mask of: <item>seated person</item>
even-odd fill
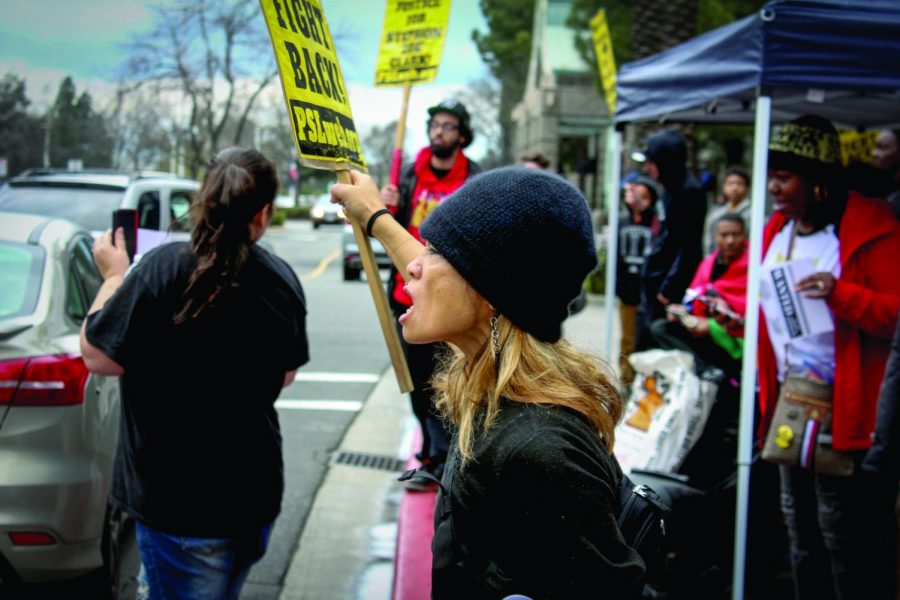
[[[685,295],[683,304],[668,305],[666,318],[652,322],[651,330],[660,348],[688,350],[695,355],[697,372],[702,373],[712,368],[718,368],[731,377],[739,379],[743,346],[743,320],[746,304],[747,268],[747,245],[744,221],[738,214],[729,213],[721,216],[716,224],[716,250],[701,262]]]
[[[733,166],[727,170],[723,179],[722,190],[724,202],[714,207],[709,210],[705,227],[703,244],[704,252],[712,252],[716,251],[715,229],[719,219],[722,215],[730,213],[738,214],[744,220],[745,230],[750,227],[751,205],[749,196],[750,182],[750,176],[745,170],[739,167]]]

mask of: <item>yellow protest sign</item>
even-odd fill
[[[292,122],[294,138],[302,163],[308,166],[336,170],[346,170],[352,167],[365,171],[365,161],[352,116],[348,95],[333,42],[320,0],[259,0],[272,42],[287,107]]]
[[[441,58],[450,10],[451,0],[387,0],[379,54],[376,66],[375,85],[379,87],[428,82],[435,78]]]
[[[610,114],[614,114],[616,109],[616,67],[611,38],[604,9],[600,9],[590,21],[595,52],[597,59],[599,74]]]

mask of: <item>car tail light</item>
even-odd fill
[[[61,354],[0,361],[0,404],[10,404],[18,406],[43,406],[74,405],[83,403],[83,392],[88,373],[80,354]]]
[[[28,362],[27,358],[17,359],[0,361],[0,405],[11,404],[23,372]]]
[[[11,532],[9,535],[14,545],[30,546],[41,545],[51,545],[56,543],[56,539],[50,534],[42,532]]]

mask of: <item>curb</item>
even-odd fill
[[[385,559],[393,560],[392,552],[373,552],[372,530],[377,526],[395,522],[401,488],[397,480],[399,472],[332,463],[320,485],[286,575],[280,600],[319,600],[327,598],[375,598],[379,595],[360,588],[364,574],[371,565]],[[410,433],[415,424],[406,394],[400,392],[393,371],[389,368],[382,375],[349,428],[335,453],[343,452],[392,457],[405,462],[408,455]],[[389,597],[391,581],[387,581],[384,599]]]

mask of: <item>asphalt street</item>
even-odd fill
[[[309,221],[288,221],[284,227],[270,228],[265,237],[276,253],[289,263],[300,278],[306,295],[308,311],[307,322],[311,359],[298,373],[297,380],[283,390],[277,405],[282,429],[286,485],[281,514],[276,522],[269,548],[264,558],[252,570],[241,597],[247,600],[276,600],[281,594],[290,562],[295,553],[314,500],[337,447],[382,373],[390,362],[366,281],[343,282],[339,251],[342,226],[328,224],[313,230]]]

